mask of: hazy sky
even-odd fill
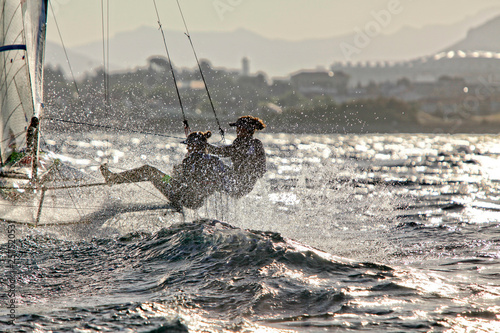
[[[320,38],[352,33],[356,27],[362,27],[376,19],[377,14],[384,22],[383,33],[392,33],[406,25],[417,27],[434,24],[447,24],[454,23],[481,12],[500,13],[500,0],[273,0],[179,0],[189,28],[192,34],[198,31],[230,31],[241,27],[267,37],[294,40],[310,38]],[[107,0],[50,0],[67,47],[102,39],[101,8],[103,2],[105,8]],[[110,34],[134,29],[143,25],[158,27],[153,0],[109,0]],[[161,20],[165,30],[184,30],[176,0],[156,0]],[[58,33],[53,27],[52,11],[49,9],[49,21],[48,40],[59,41]],[[389,16],[382,15],[389,12]]]

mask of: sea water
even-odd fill
[[[295,135],[258,133],[266,148],[268,171],[250,194],[239,201],[215,194],[199,211],[186,211],[184,216],[164,210],[121,212],[91,221],[84,226],[32,228],[8,225],[1,225],[2,292],[0,296],[0,330],[16,332],[289,332],[350,331],[390,332],[500,332],[500,137],[487,135],[374,135]],[[114,171],[150,164],[168,173],[183,157],[185,148],[177,140],[160,137],[104,133],[44,136],[44,148],[97,183],[102,180],[97,167],[106,161]],[[161,201],[161,195],[145,183],[96,188],[95,200],[130,205],[152,197]],[[81,206],[90,205],[82,199]]]

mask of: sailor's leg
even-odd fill
[[[102,174],[108,184],[114,184],[129,183],[145,181],[149,181],[171,202],[173,207],[178,211],[182,211],[182,205],[179,194],[182,192],[180,184],[174,180],[170,181],[170,177],[161,171],[148,165],[145,165],[141,167],[119,173],[114,173],[109,170],[106,164],[100,166],[100,169]]]
[[[114,173],[109,170],[107,164],[103,164],[100,168],[102,174],[108,184],[112,184],[131,183],[145,181],[150,181],[154,184],[159,182],[163,182],[162,179],[166,174],[154,167],[147,165],[141,166],[141,167],[119,173]]]
[[[222,192],[226,193],[233,198],[238,199],[248,194],[252,191],[255,184],[258,178],[250,177],[237,177],[227,178],[226,177],[224,187]]]
[[[172,206],[176,207],[179,211],[183,207],[191,209],[198,209],[203,206],[205,199],[213,193],[203,188],[194,187],[194,185],[179,181],[174,178],[172,181],[167,184],[165,182],[161,183],[153,183],[158,190],[171,202]]]

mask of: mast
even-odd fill
[[[37,182],[38,178],[39,153],[40,119],[43,109],[43,69],[45,50],[46,28],[47,22],[48,0],[41,0],[37,1],[23,1],[23,6],[26,6],[24,13],[25,31],[26,41],[31,40],[27,47],[28,71],[30,78],[33,101],[34,112],[27,130],[26,135],[27,153],[32,155],[32,181]]]

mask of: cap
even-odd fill
[[[203,131],[197,131],[195,132],[191,132],[188,136],[184,141],[181,141],[181,143],[186,144],[191,144],[195,145],[197,144],[206,143],[207,139],[211,137],[211,131],[201,132]]]
[[[261,130],[265,128],[266,126],[262,120],[256,117],[250,116],[243,116],[238,118],[236,122],[230,123],[228,124],[231,126],[243,127],[250,130]]]

